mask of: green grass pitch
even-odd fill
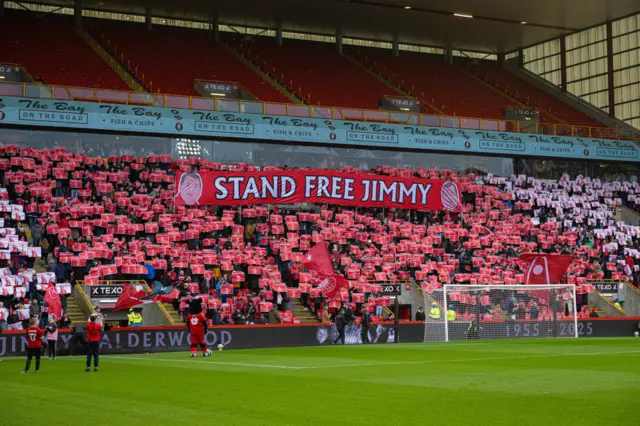
[[[49,426],[64,425],[280,425],[545,425],[638,425],[640,405],[640,338],[600,339],[572,339],[501,341],[265,349],[216,351],[211,357],[190,359],[187,352],[173,353],[102,356],[99,373],[84,373],[84,357],[60,357],[55,361],[43,359],[40,374],[19,375],[25,360],[14,358],[0,361],[0,426],[43,425]]]

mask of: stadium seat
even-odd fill
[[[148,31],[144,24],[97,20],[88,20],[89,31],[109,52],[119,60],[151,91],[169,94],[199,96],[192,86],[196,79],[225,82],[237,82],[257,98],[263,101],[289,103],[289,99],[238,59],[224,47],[214,42],[202,31],[158,25],[154,26],[152,31]]]
[[[380,49],[361,49],[352,53],[358,60],[396,85],[422,100],[423,112],[436,114],[438,110],[447,115],[476,118],[503,119],[505,114],[505,108],[515,103],[502,94],[479,82],[474,78],[455,66],[446,63],[443,58],[425,54],[420,54],[409,52],[402,52],[400,56],[394,57],[391,52]]]
[[[274,39],[257,37],[252,40],[231,40],[231,45],[241,52],[264,71],[270,74],[306,102],[313,105],[336,106],[378,110],[381,99],[386,95],[394,95],[394,90],[373,77],[346,57],[338,54],[333,44],[292,40],[285,40],[281,46],[277,46]]]
[[[507,70],[501,67],[494,61],[474,61],[458,58],[456,61],[458,65],[485,81],[530,107],[538,109],[541,114],[541,122],[552,123],[559,123],[580,126],[603,127],[601,123],[574,109],[566,103],[526,82]]]
[[[0,22],[0,62],[20,64],[25,67],[32,77],[47,84],[122,90],[129,90],[128,86],[116,74],[91,48],[74,30],[72,17],[68,16],[49,15],[44,18],[39,18],[32,13],[6,9],[4,18]]]

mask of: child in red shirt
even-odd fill
[[[36,325],[38,321],[34,318],[31,318],[29,322],[29,326],[26,331],[27,337],[27,359],[25,368],[22,374],[28,374],[32,359],[35,355],[36,361],[36,373],[39,373],[42,342],[41,340],[44,334],[45,330],[41,329]]]

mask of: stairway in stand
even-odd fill
[[[82,29],[75,28],[75,31],[81,39],[83,39],[89,46],[120,78],[129,87],[131,91],[139,93],[148,93],[147,89],[140,83],[117,58],[113,56],[101,45],[99,41],[95,39],[87,32]]]
[[[316,315],[309,311],[304,309],[304,307],[301,302],[297,299],[292,299],[292,308],[293,316],[299,319],[302,324],[307,324],[318,323],[319,321]]]
[[[69,317],[72,325],[80,323],[82,324],[86,322],[88,318],[89,314],[84,312],[83,311],[78,304],[73,293],[67,297],[67,308],[66,312]]]
[[[179,313],[174,308],[172,304],[168,303],[162,303],[163,306],[169,314],[173,320],[173,325],[184,325],[184,323],[183,319]]]

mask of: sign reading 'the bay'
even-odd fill
[[[373,123],[311,118],[236,113],[81,102],[27,99],[14,97],[2,97],[0,101],[0,124],[57,127],[142,133],[160,133],[174,135],[204,136],[248,139],[288,141],[303,143],[368,146],[464,153],[498,154],[634,162],[640,161],[639,147],[632,141],[585,138],[419,126],[402,124]]]

